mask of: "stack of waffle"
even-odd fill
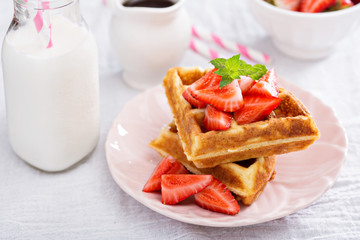
[[[222,131],[206,131],[203,125],[204,109],[195,109],[183,98],[182,93],[187,87],[200,78],[208,71],[197,68],[171,68],[164,79],[163,83],[168,101],[173,115],[174,121],[162,129],[158,137],[148,144],[163,156],[171,155],[187,168],[191,172],[195,174],[210,174],[224,183],[237,199],[247,205],[251,205],[264,190],[268,182],[274,178],[275,172],[276,155],[305,149],[315,141],[320,135],[313,119],[303,104],[292,93],[280,87],[279,97],[283,100],[280,104],[265,120],[239,126],[233,119],[229,129]]]

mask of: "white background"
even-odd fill
[[[130,88],[121,81],[121,69],[111,48],[108,33],[109,21],[111,12],[103,6],[100,0],[82,0],[81,5],[82,12],[97,40],[99,49],[100,63],[101,136],[95,152],[88,160],[65,172],[53,174],[45,173],[28,166],[14,154],[8,142],[3,85],[0,83],[0,239],[183,239],[355,239],[360,237],[360,65],[360,27],[339,44],[335,52],[328,58],[316,61],[300,61],[289,58],[276,50],[267,35],[255,21],[249,12],[245,1],[188,0],[185,5],[194,25],[201,26],[225,37],[266,52],[273,57],[274,61],[272,65],[277,69],[278,75],[310,91],[335,109],[346,130],[349,142],[347,158],[336,184],[318,200],[310,206],[286,217],[269,222],[252,226],[233,228],[215,228],[192,225],[176,221],[156,213],[142,205],[122,191],[113,180],[107,167],[104,148],[106,135],[112,121],[125,103],[140,92]],[[14,13],[12,0],[1,0],[0,5],[0,36],[4,36]],[[196,65],[208,67],[208,61],[189,50],[180,64],[188,66]],[[223,51],[224,56],[230,54]]]

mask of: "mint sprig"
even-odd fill
[[[242,76],[248,76],[254,80],[259,80],[267,72],[267,68],[263,65],[259,64],[256,64],[253,66],[240,59],[240,53],[228,59],[221,58],[217,58],[210,61],[213,66],[219,70],[213,72],[223,77],[222,78],[220,84],[220,89],[225,86],[231,83],[234,79],[238,79]]]

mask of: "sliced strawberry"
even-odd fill
[[[264,81],[268,83],[278,92],[279,92],[278,80],[276,71],[273,67],[272,69],[268,70],[266,74],[259,79],[259,81]]]
[[[210,87],[219,86],[222,77],[214,73],[214,72],[218,69],[214,68],[192,84],[182,93],[183,97],[193,106],[197,108],[204,108],[207,104],[203,102],[196,99],[192,96],[192,94],[194,90],[205,89]]]
[[[300,8],[300,11],[303,12],[314,13],[321,12],[326,9],[334,5],[335,5],[337,0],[302,0]]]
[[[196,204],[203,208],[213,211],[227,214],[234,215],[238,213],[240,209],[238,202],[236,201],[234,197],[224,184],[217,179],[214,178],[210,185],[200,192],[195,195],[195,200]]]
[[[278,96],[278,92],[271,86],[271,84],[264,81],[259,81],[254,84],[254,85],[247,93],[247,95],[251,95],[268,97],[272,96],[276,97]]]
[[[171,167],[166,173],[167,174],[189,174],[188,170],[180,163],[177,161],[173,163]]]
[[[270,69],[263,77],[258,80],[246,94],[249,95],[268,96],[272,96],[277,97],[279,92],[279,89],[277,81],[277,77],[275,69]]]
[[[207,104],[203,102],[199,101],[192,96],[190,92],[190,89],[188,88],[183,92],[182,96],[193,106],[197,108],[205,108]]]
[[[338,0],[336,1],[340,2],[340,9],[343,9],[354,6],[354,3],[350,0]]]
[[[242,92],[242,95],[245,95],[250,88],[255,84],[255,82],[252,78],[245,76],[241,76],[240,80],[239,78],[238,80],[239,86]]]
[[[294,11],[298,11],[300,7],[300,4],[302,0],[273,0],[274,5],[281,8]]]
[[[336,0],[336,3],[330,7],[324,10],[324,12],[335,11],[344,9],[354,6],[354,3],[350,0]]]
[[[178,173],[176,174],[184,173],[188,173],[186,168],[184,172],[184,167],[172,157],[170,156],[166,156],[158,165],[147,182],[143,188],[144,193],[145,192],[151,192],[159,190],[161,190],[161,175],[165,174],[166,173]]]
[[[164,174],[161,178],[162,204],[175,204],[181,201],[194,194],[199,192],[209,185],[213,179],[212,175],[204,175],[182,174]]]
[[[192,84],[190,85],[189,90],[190,88],[190,92],[192,95],[192,91],[202,89],[210,88],[215,86],[219,86],[221,80],[221,76],[214,73],[214,72],[219,69],[215,68],[208,72],[199,79]]]
[[[267,97],[275,95],[275,98],[278,94],[272,87],[269,83],[263,81],[259,81],[254,84],[254,85],[247,93],[247,95],[262,96]]]
[[[274,109],[278,106],[281,101],[281,99],[276,97],[271,96],[269,97],[253,95],[248,95],[244,97],[244,107],[240,110],[235,112],[234,114],[234,118],[236,122],[240,125],[262,120],[266,118],[271,112]]]
[[[207,105],[205,111],[204,123],[204,127],[209,131],[214,130],[226,130],[226,129],[230,128],[231,122],[231,114],[221,111],[215,108],[210,105]]]
[[[243,100],[241,90],[239,86],[238,81],[231,81],[233,82],[219,89],[219,85],[210,88],[198,90],[193,91],[192,95],[198,100],[212,105],[218,109],[227,112],[233,112],[238,110],[243,107]]]

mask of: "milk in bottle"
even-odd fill
[[[14,0],[15,16],[13,21],[4,40],[2,48],[2,62],[4,78],[5,97],[9,139],[13,149],[18,156],[33,166],[46,171],[61,171],[71,166],[85,157],[93,150],[97,143],[99,134],[98,66],[96,43],[92,34],[87,27],[80,14],[78,0],[60,0],[48,1],[26,0]]]

